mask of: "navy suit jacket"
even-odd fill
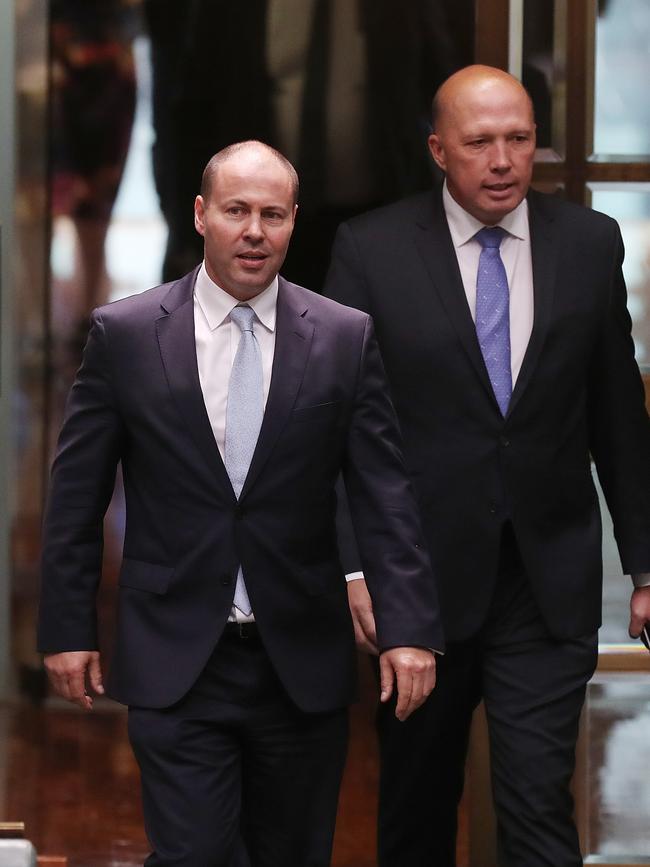
[[[335,534],[335,481],[344,472],[364,566],[374,599],[380,647],[411,645],[439,647],[442,643],[434,584],[401,454],[398,431],[370,318],[279,278],[275,353],[270,391],[258,443],[241,497],[237,501],[212,433],[199,382],[194,333],[192,274],[95,311],[81,369],[72,388],[54,464],[45,521],[39,647],[46,652],[97,648],[95,598],[101,572],[103,517],[112,493],[118,461],[122,464],[126,501],[126,529],[120,578],[115,648],[107,691],[123,703],[154,707],[170,706],[189,690],[214,649],[231,609],[236,573],[240,561],[264,646],[287,692],[302,710],[323,712],[351,702],[356,688],[354,637]]]
[[[462,640],[474,634],[483,623],[494,591],[503,525],[512,524],[537,603],[549,630],[560,639],[593,633],[600,624],[602,569],[600,512],[589,459],[593,456],[613,520],[625,572],[650,572],[650,430],[641,379],[635,359],[622,270],[623,246],[617,224],[605,215],[533,191],[528,195],[534,287],[534,325],[506,418],[501,416],[481,353],[438,188],[353,219],[338,230],[325,294],[372,314],[404,440],[405,458],[420,502],[422,522],[439,588],[446,640]],[[352,571],[358,565],[351,549],[343,564]]]

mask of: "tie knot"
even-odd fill
[[[475,237],[479,242],[483,248],[499,248],[502,241],[506,234],[506,230],[499,226],[493,227],[485,227],[476,233]]]
[[[235,323],[241,332],[249,331],[253,332],[253,323],[255,314],[252,308],[247,305],[243,305],[233,308],[230,314],[231,321]]]

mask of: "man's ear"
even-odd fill
[[[194,204],[194,222],[196,230],[201,236],[205,236],[205,208],[204,201],[201,195],[197,195]]]
[[[435,162],[442,171],[446,173],[446,161],[444,148],[438,134],[432,133],[428,139],[428,144],[429,150]]]

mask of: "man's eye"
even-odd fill
[[[236,216],[241,214],[244,210],[240,207],[236,206],[228,209],[228,213]]]

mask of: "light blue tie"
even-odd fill
[[[230,319],[241,330],[241,336],[230,374],[226,416],[224,462],[236,496],[240,496],[250,465],[257,441],[264,413],[263,398],[263,380],[261,351],[253,330],[254,312],[250,306],[237,306],[231,311]],[[238,571],[234,599],[234,605],[246,616],[252,611],[240,564]]]
[[[480,230],[475,236],[482,247],[478,265],[475,319],[477,335],[494,393],[503,416],[506,415],[512,392],[511,355],[509,311],[509,290],[505,268],[500,255],[499,248],[506,231],[500,227],[485,228]]]

